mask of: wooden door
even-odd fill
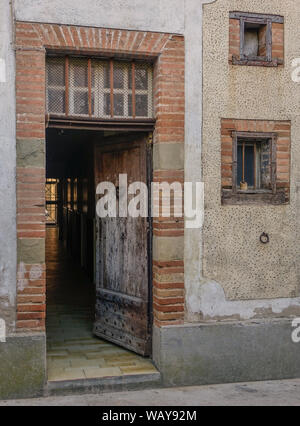
[[[95,182],[96,186],[103,181],[113,182],[117,189],[117,218],[96,218],[96,318],[94,326],[95,335],[129,349],[141,355],[148,356],[151,352],[151,311],[150,306],[151,296],[149,284],[150,280],[149,252],[151,245],[151,219],[143,218],[119,217],[118,211],[120,194],[118,194],[119,174],[127,174],[128,185],[134,182],[143,182],[147,184],[150,177],[149,149],[146,136],[126,137],[123,142],[105,145],[95,145]]]

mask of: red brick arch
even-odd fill
[[[17,141],[35,141],[45,140],[45,59],[47,50],[89,55],[95,54],[119,57],[148,58],[154,61],[154,100],[156,124],[154,136],[154,144],[184,144],[184,56],[184,36],[170,34],[61,25],[17,22],[16,27],[16,97],[17,119]],[[22,244],[40,242],[44,242],[45,236],[44,199],[45,168],[29,165],[19,166],[17,172],[17,204],[18,242]],[[183,252],[180,257],[153,261],[154,322],[158,325],[181,323],[184,317],[184,265]],[[44,330],[45,326],[45,264],[38,259],[33,259],[29,262],[19,263],[19,280],[17,326],[20,329]],[[173,238],[175,245],[184,233],[184,221],[155,219],[153,233],[159,244],[160,238]],[[154,181],[174,180],[183,182],[184,172],[183,167],[178,170],[154,169]],[[42,265],[42,274],[38,280],[31,281],[29,273],[31,267],[36,264]],[[23,279],[27,280],[26,288],[22,285]]]

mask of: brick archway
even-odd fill
[[[169,34],[60,25],[16,22],[16,98],[17,120],[17,225],[18,251],[18,284],[17,329],[39,331],[45,330],[46,292],[45,255],[45,216],[44,212],[45,190],[45,61],[47,51],[120,57],[147,58],[154,61],[154,103],[156,123],[154,135],[154,181],[158,182],[171,181],[184,182],[184,165],[183,161],[185,101],[184,92],[184,65],[185,57],[183,36]],[[182,323],[184,318],[184,255],[183,250],[184,220],[159,218],[153,221],[153,301],[154,321],[157,326]]]

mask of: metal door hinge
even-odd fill
[[[148,136],[147,144],[151,146],[152,146],[153,142],[153,134],[151,131]]]

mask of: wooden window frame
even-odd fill
[[[277,144],[278,134],[276,133],[241,132],[233,131],[232,134],[232,190],[222,189],[222,204],[255,204],[259,203],[264,204],[281,204],[285,203],[285,195],[283,191],[277,191]],[[237,153],[238,149],[238,143],[240,139],[243,139],[254,142],[258,140],[268,140],[270,144],[270,160],[271,188],[270,190],[264,189],[250,189],[246,191],[238,190],[237,179],[237,175],[238,157]]]
[[[233,65],[244,65],[267,66],[274,66],[282,65],[282,61],[272,57],[272,46],[273,42],[272,37],[272,23],[284,23],[284,19],[282,16],[274,15],[258,14],[243,12],[230,12],[230,19],[236,19],[240,21],[240,58],[238,59],[233,55],[232,61]],[[250,23],[260,25],[267,25],[266,40],[266,56],[248,57],[244,55],[245,31],[245,27],[247,23]]]
[[[240,61],[265,62],[272,62],[272,21],[269,19],[254,19],[250,17],[241,17],[240,20]],[[266,25],[267,29],[266,34],[266,56],[261,56],[249,57],[245,56],[244,52],[245,36],[245,28],[247,23],[251,23],[261,25]]]
[[[272,192],[272,194],[276,194],[276,161],[277,139],[278,135],[275,133],[240,132],[232,131],[233,148],[232,179],[232,187],[233,193],[237,193],[237,163],[238,163],[237,159],[238,143],[240,139],[247,140],[255,142],[258,140],[262,140],[269,141],[270,146],[271,158],[270,157],[271,162],[270,166],[271,170],[271,190],[252,189],[247,192],[250,194],[260,192]]]
[[[95,116],[96,107],[94,103],[94,115],[93,110],[92,94],[93,95],[95,104],[97,96],[96,90],[92,85],[92,76],[93,58],[83,55],[77,58],[87,59],[87,68],[88,84],[86,88],[76,88],[71,86],[70,77],[70,73],[73,72],[71,60],[72,56],[68,55],[59,56],[49,55],[49,57],[63,58],[65,71],[65,86],[58,87],[65,90],[64,101],[65,113],[57,113],[49,112],[46,117],[46,121],[47,127],[56,127],[61,124],[65,124],[74,128],[78,125],[81,128],[94,128],[98,125],[104,129],[110,128],[114,123],[118,123],[126,128],[137,125],[137,130],[141,129],[143,125],[152,130],[155,122],[154,118],[150,117],[153,106],[154,95],[153,90],[153,70],[147,69],[148,89],[136,89],[136,71],[139,62],[133,59],[126,61],[129,65],[127,70],[131,69],[131,86],[132,105],[131,103],[132,114],[130,117],[116,116],[114,110],[114,94],[124,92],[124,105],[126,112],[130,104],[126,103],[126,97],[125,93],[129,80],[125,78],[124,89],[114,89],[114,64],[119,61],[118,58],[102,59],[108,62],[110,79],[110,86],[107,90],[110,96],[110,115]],[[88,110],[86,114],[76,114],[72,113],[74,108],[70,102],[72,94],[76,91],[81,91],[88,94]],[[147,110],[147,117],[139,117],[136,113],[136,95],[146,94],[148,99]]]

